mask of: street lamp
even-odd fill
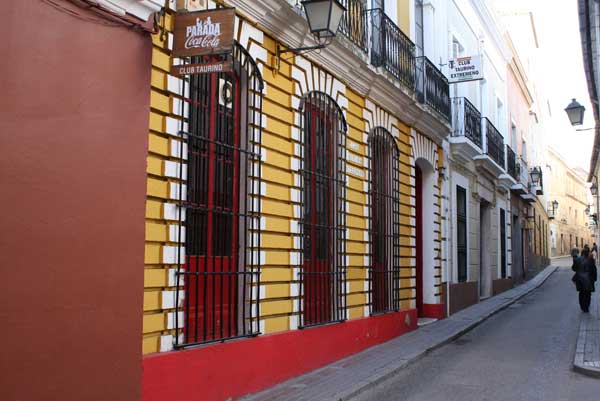
[[[564,109],[569,119],[572,126],[582,125],[583,123],[585,108],[584,106],[577,102],[575,98],[573,98],[571,103]]]
[[[537,186],[539,182],[541,175],[541,169],[537,167],[534,167],[531,171],[530,175],[531,175],[532,184],[535,186]]]
[[[592,183],[592,185],[590,187],[590,191],[593,196],[597,196],[598,192],[598,187],[596,183]]]
[[[277,70],[280,70],[280,55],[284,53],[291,52],[297,54],[303,51],[307,51],[321,49],[327,46],[336,35],[343,15],[346,9],[338,0],[306,0],[301,2],[304,9],[310,31],[318,43],[317,45],[305,47],[293,48],[282,50],[278,44],[277,51]]]
[[[555,200],[551,203],[552,209],[548,211],[549,219],[554,219],[556,214],[556,209],[557,211],[558,207],[559,204],[557,200]]]
[[[301,2],[302,6],[304,7],[309,27],[311,32],[317,39],[332,38],[336,35],[342,16],[346,9],[338,0],[306,0]]]

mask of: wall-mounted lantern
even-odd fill
[[[590,191],[593,196],[597,196],[598,192],[598,187],[596,183],[594,181],[590,187]]]
[[[539,167],[534,167],[531,171],[531,173],[530,174],[533,186],[538,186],[540,182],[541,174],[541,168]]]
[[[581,125],[583,124],[584,115],[585,111],[585,107],[579,103],[573,98],[571,103],[564,109],[569,119],[572,126]]]
[[[323,48],[330,44],[332,39],[336,36],[341,20],[346,9],[338,0],[306,0],[301,2],[305,12],[309,28],[311,33],[315,38],[318,44],[314,46],[287,49],[281,50],[278,45],[277,54],[277,70],[279,70],[280,64],[280,55],[284,53],[291,52],[297,54],[303,51],[315,50]]]
[[[345,7],[337,0],[306,0],[301,2],[305,10],[306,15],[310,31],[318,40],[333,38],[336,34],[344,12],[346,11]]]
[[[559,202],[556,200],[554,200],[551,204],[551,209],[548,210],[548,215],[549,219],[554,219],[556,214],[557,208],[558,210]]]

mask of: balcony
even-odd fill
[[[524,195],[528,193],[529,180],[528,179],[528,168],[526,162],[520,158],[516,162],[516,168],[517,182],[511,187],[511,191],[517,195]]]
[[[486,171],[495,178],[501,175],[504,171],[505,159],[503,137],[488,118],[484,117],[481,121],[483,136],[485,138],[484,145],[483,154],[474,157],[476,164],[476,166]]]
[[[366,5],[363,0],[340,0],[340,2],[346,9],[340,22],[339,32],[364,52],[368,52],[368,19]]]
[[[418,57],[416,60],[416,69],[417,73],[416,90],[418,100],[430,107],[434,110],[449,123],[451,119],[451,111],[449,93],[449,84],[447,79],[441,71],[426,57]]]
[[[482,154],[482,142],[481,115],[474,105],[465,98],[453,98],[451,102],[452,108],[452,124],[453,130],[450,139],[451,149],[453,156],[464,163],[470,162],[476,156]]]
[[[500,187],[507,191],[511,190],[514,185],[517,184],[518,177],[517,174],[517,169],[516,156],[514,152],[509,145],[505,145],[506,150],[505,154],[506,158],[506,172],[501,174],[498,178]]]
[[[525,190],[521,194],[521,198],[526,202],[530,203],[534,203],[537,199],[532,190],[532,184],[530,179],[529,170],[530,172],[528,165],[526,161],[522,159],[521,162],[521,172],[520,183],[524,186]]]
[[[382,9],[369,9],[371,20],[371,64],[376,67],[382,67],[401,83],[404,87],[410,91],[414,91],[415,81],[415,45],[385,13]]]

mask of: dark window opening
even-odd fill
[[[466,189],[460,186],[456,186],[457,212],[457,264],[458,282],[467,282],[467,262],[468,242],[467,235],[468,237],[467,228],[467,202]]]
[[[501,255],[501,278],[507,278],[507,258],[506,229],[506,214],[505,210],[501,208],[500,211],[500,233]]]

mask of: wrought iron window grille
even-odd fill
[[[399,195],[400,191],[399,150],[392,135],[385,129],[380,126],[371,131],[368,138],[369,172],[369,206],[370,210],[369,227],[369,242],[370,246],[369,265],[369,304],[372,315],[400,310],[400,209]]]
[[[211,62],[219,58],[231,58],[233,71],[188,76],[183,79],[179,115],[184,117],[180,122],[178,158],[178,233],[175,309],[175,348],[179,348],[250,336],[259,335],[260,242],[261,126],[263,80],[251,55],[236,42],[230,55],[193,57],[185,59],[185,63]]]
[[[346,320],[346,246],[345,242],[346,228],[345,216],[346,212],[346,181],[345,174],[346,152],[346,124],[341,110],[334,100],[325,93],[314,91],[305,95],[300,106],[302,128],[300,145],[301,151],[300,181],[301,205],[300,237],[301,245],[301,262],[299,274],[300,300],[299,328],[319,325]]]

